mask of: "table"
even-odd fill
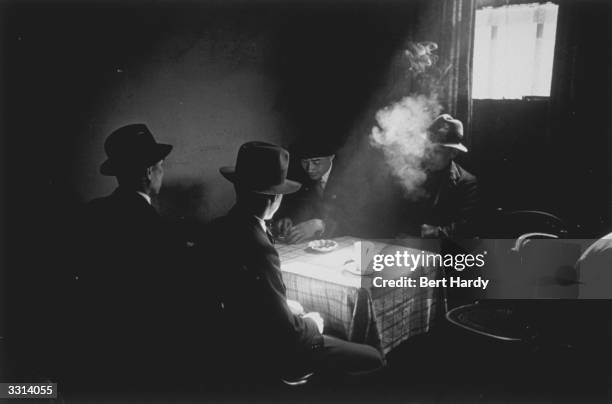
[[[371,285],[371,280],[364,282],[365,277],[351,274],[343,269],[345,261],[356,257],[354,243],[358,241],[368,241],[352,237],[335,238],[339,245],[334,251],[324,254],[311,252],[305,243],[292,245],[276,244],[280,255],[283,278],[287,288],[287,297],[300,302],[306,310],[319,312],[325,320],[325,332],[349,341],[368,344],[382,350],[386,354],[402,342],[413,336],[421,334],[430,330],[443,306],[442,294],[439,288],[376,288]],[[422,267],[412,272],[409,269],[393,272],[393,277],[407,276],[417,278],[423,274]],[[387,248],[393,248],[393,244],[376,241],[369,241],[377,253]],[[420,253],[421,249],[413,252]]]

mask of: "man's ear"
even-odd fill
[[[335,157],[335,154],[332,154],[330,157],[330,161],[333,161]]]
[[[153,175],[153,167],[147,167],[146,170],[146,176],[148,180],[151,180]]]

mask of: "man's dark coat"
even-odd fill
[[[273,244],[271,235],[263,229],[257,218],[234,207],[226,216],[216,219],[209,225],[207,234],[198,247],[210,261],[212,267],[209,272],[223,310],[223,320],[219,330],[224,337],[228,364],[240,363],[244,367],[254,364],[256,368],[261,369],[262,360],[271,368],[283,367],[295,360],[301,354],[306,354],[314,347],[322,343],[322,337],[313,321],[293,314],[286,303],[286,288],[282,278],[279,255]]]
[[[422,223],[441,227],[442,236],[451,237],[472,237],[477,233],[478,189],[476,178],[456,163],[452,162],[449,168],[438,173],[430,174],[428,180],[424,185],[427,192],[427,197],[417,202],[408,202],[404,208],[401,232],[418,236]]]

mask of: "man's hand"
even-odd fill
[[[324,229],[324,222],[320,219],[312,219],[293,226],[288,236],[287,241],[290,245],[291,244],[299,243],[312,238],[319,232],[322,232]]]
[[[440,230],[439,226],[434,226],[426,224],[421,225],[421,237],[424,238],[436,238],[440,236]]]
[[[289,234],[293,226],[293,221],[289,218],[281,218],[275,222],[274,227],[275,233],[277,237],[287,237]]]
[[[291,311],[294,315],[301,315],[305,314],[303,306],[297,301],[289,299],[287,299],[287,303]]]
[[[324,321],[320,314],[317,312],[310,312],[303,315],[303,318],[308,318],[314,321],[320,333],[322,334],[324,329]]]

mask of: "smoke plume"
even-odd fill
[[[423,185],[427,178],[427,173],[423,168],[423,162],[426,157],[430,143],[427,136],[427,129],[435,117],[440,114],[442,108],[438,101],[438,88],[440,81],[449,69],[447,66],[442,76],[440,70],[434,67],[438,57],[433,53],[437,48],[437,44],[430,42],[410,43],[404,53],[409,63],[409,71],[413,76],[415,83],[426,84],[417,86],[415,93],[379,110],[376,114],[377,125],[373,127],[370,136],[370,142],[373,146],[382,150],[387,164],[404,189],[405,196],[412,200],[418,200],[426,195]]]
[[[426,171],[421,167],[430,143],[427,137],[427,129],[433,120],[440,112],[441,108],[435,97],[423,95],[407,96],[399,101],[378,111],[376,115],[377,126],[373,128],[370,136],[371,144],[383,151],[387,163],[391,169],[393,174],[400,182],[405,192],[406,197],[413,200],[419,199],[426,195],[422,186],[427,177]]]

